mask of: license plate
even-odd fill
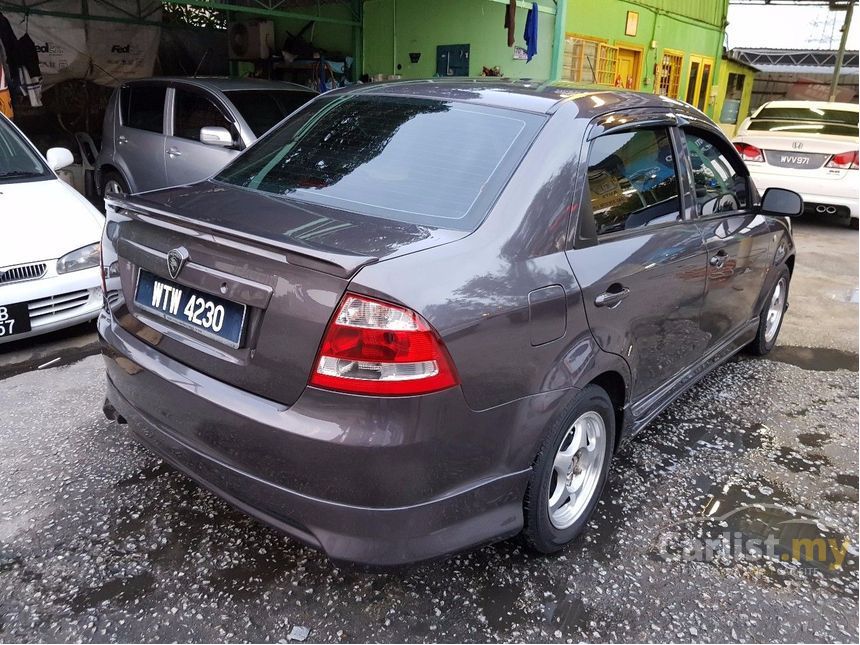
[[[15,303],[17,304],[5,305],[0,306],[0,337],[4,337],[27,332],[31,330],[29,315],[29,311],[27,303]]]
[[[247,306],[158,277],[146,271],[140,270],[135,297],[135,302],[140,308],[211,338],[237,348],[241,343]]]

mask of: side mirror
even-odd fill
[[[760,209],[761,214],[772,216],[796,217],[802,214],[804,208],[803,201],[800,195],[793,191],[785,189],[773,187],[766,189],[763,196]]]
[[[222,127],[214,127],[208,126],[200,128],[199,140],[203,143],[209,145],[223,147],[230,147],[234,145],[233,137],[227,129]]]
[[[70,150],[60,147],[49,148],[46,154],[46,159],[49,166],[53,171],[56,171],[71,165],[74,163],[74,158]]]

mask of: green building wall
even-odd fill
[[[632,45],[643,49],[644,59],[641,69],[639,90],[647,92],[654,92],[656,64],[662,59],[664,50],[669,49],[683,54],[678,99],[686,97],[692,54],[711,59],[714,65],[710,83],[715,86],[719,75],[728,0],[568,0],[565,33],[605,39],[609,45]],[[638,12],[638,27],[635,36],[625,35],[628,12]],[[709,115],[713,113],[714,105],[711,99],[705,110]]]
[[[538,55],[530,62],[514,59],[514,51],[507,46],[507,35],[503,25],[507,0],[353,0],[350,4],[322,4],[315,9],[323,15],[349,21],[361,13],[362,29],[347,25],[321,22],[304,35],[317,46],[357,57],[357,71],[375,77],[427,78],[435,75],[437,46],[466,44],[470,46],[469,76],[480,76],[483,67],[499,67],[504,77],[558,78],[562,75],[564,46],[556,46],[556,34],[589,37],[613,46],[626,47],[640,52],[638,90],[654,93],[655,73],[666,49],[683,56],[677,98],[686,98],[692,56],[700,56],[713,62],[705,111],[712,117],[718,116],[726,74],[722,69],[726,63],[722,58],[728,0],[557,0],[539,0]],[[288,32],[297,33],[306,23],[302,20],[275,18],[276,38],[280,46]],[[530,1],[518,0],[516,46],[525,47],[522,35]],[[625,34],[628,12],[638,13],[638,25],[634,35]],[[410,53],[421,54],[418,62],[411,62]],[[562,21],[556,26],[556,13]]]
[[[433,77],[436,72],[436,47],[442,45],[470,44],[469,76],[480,76],[483,67],[499,67],[503,75],[514,78],[549,78],[555,20],[555,5],[553,0],[540,0],[538,55],[530,62],[513,59],[513,50],[507,46],[507,33],[504,28],[505,4],[492,0],[366,0],[364,4],[364,72],[370,75],[399,75],[406,79]],[[516,45],[526,47],[522,35],[530,2],[520,2],[516,15]],[[419,62],[411,63],[409,53],[420,53]]]

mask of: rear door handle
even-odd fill
[[[172,158],[181,156],[183,154],[177,148],[173,147],[167,149],[167,152],[168,156]]]
[[[725,250],[720,250],[718,253],[711,257],[709,262],[712,267],[719,268],[723,267],[725,263],[727,258],[727,254]]]
[[[610,289],[596,297],[594,301],[595,306],[600,307],[607,307],[611,308],[618,305],[625,298],[629,295],[630,289],[616,285],[612,285]]]

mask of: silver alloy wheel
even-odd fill
[[[769,307],[766,314],[765,331],[765,341],[768,343],[772,342],[775,337],[783,315],[785,307],[785,300],[787,284],[785,277],[782,277],[779,281],[774,289]]]
[[[120,194],[124,192],[122,188],[119,183],[113,179],[109,179],[105,184],[104,192],[106,194],[111,192]]]
[[[599,482],[605,456],[606,438],[606,427],[602,416],[594,411],[589,411],[578,417],[568,430],[557,451],[554,461],[549,483],[548,509],[551,522],[556,529],[567,529],[579,519],[588,505]]]

